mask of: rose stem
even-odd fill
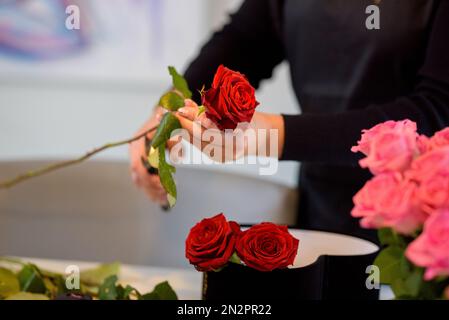
[[[7,189],[12,187],[22,182],[35,177],[41,176],[48,173],[70,166],[80,163],[105,150],[116,147],[131,143],[138,140],[142,138],[158,128],[156,126],[132,138],[122,141],[110,143],[106,144],[87,153],[79,158],[55,163],[26,173],[21,174],[12,179],[0,182],[0,189]]]

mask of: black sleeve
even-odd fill
[[[285,131],[285,141],[282,159],[345,165],[355,165],[360,156],[352,153],[349,148],[355,144],[360,137],[362,129],[368,128],[387,120],[401,120],[406,118],[417,122],[420,133],[429,135],[449,125],[449,1],[442,1],[435,16],[426,52],[425,61],[417,76],[417,84],[413,92],[407,96],[400,97],[386,104],[370,106],[359,110],[324,115],[320,114],[284,115]]]
[[[199,102],[199,95],[197,91],[204,85],[209,86],[219,65],[222,64],[229,68],[240,72],[246,75],[253,86],[258,87],[261,80],[271,77],[273,68],[283,60],[285,55],[277,22],[280,20],[279,13],[279,1],[261,0],[246,0],[237,12],[232,15],[230,22],[212,36],[210,40],[203,46],[199,54],[191,63],[184,74],[194,94],[194,100]]]

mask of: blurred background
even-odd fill
[[[0,180],[51,161],[78,156],[96,146],[130,137],[147,118],[162,92],[171,85],[166,66],[172,65],[183,71],[210,35],[228,21],[228,15],[239,7],[241,0],[0,0]],[[187,267],[183,254],[184,239],[190,227],[200,219],[222,211],[231,218],[248,224],[267,220],[293,224],[297,196],[295,191],[298,163],[280,163],[278,173],[273,176],[259,176],[257,165],[220,165],[178,168],[177,174],[179,201],[175,209],[167,214],[151,203],[131,183],[128,171],[128,148],[124,147],[107,151],[88,163],[26,183],[10,190],[0,192],[0,254],[102,261],[120,260],[129,263]],[[257,94],[261,111],[292,114],[300,112],[290,87],[287,64],[276,68],[273,79],[264,82]],[[68,30],[65,25],[68,5],[79,5],[81,16],[79,30]]]

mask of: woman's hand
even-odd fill
[[[140,139],[130,144],[129,150],[130,156],[130,167],[132,180],[136,186],[144,191],[151,200],[161,205],[167,205],[167,195],[161,184],[159,176],[156,174],[149,174],[142,162],[142,158],[146,159],[148,155],[146,154],[145,139]],[[148,130],[153,127],[158,125],[165,111],[162,107],[157,107],[151,118],[150,118],[136,134],[136,136]],[[147,136],[150,139],[154,136],[155,130]]]
[[[189,142],[201,149],[208,157],[218,162],[223,162],[232,161],[248,155],[266,156],[279,158],[282,153],[284,138],[284,124],[282,116],[258,112],[255,112],[251,123],[239,125],[234,131],[221,131],[217,127],[211,120],[207,118],[205,113],[199,114],[200,110],[197,104],[191,100],[185,100],[185,106],[177,111],[177,116],[183,128],[187,130],[189,134]]]

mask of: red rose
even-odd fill
[[[220,64],[215,75],[211,88],[203,93],[202,98],[202,103],[205,107],[206,111],[206,116],[214,122],[221,130],[228,129],[235,129],[240,122],[250,122],[253,116],[255,109],[259,104],[256,100],[255,95],[255,90],[251,85],[243,74],[231,70]]]
[[[208,271],[217,270],[226,265],[234,252],[236,239],[240,231],[240,227],[237,223],[232,221],[228,222],[222,213],[211,218],[207,218],[198,223],[191,229],[186,241],[186,257],[192,265],[193,265],[200,271]]]
[[[236,245],[236,251],[238,256],[247,266],[260,271],[271,271],[275,269],[281,269],[293,264],[297,253],[299,241],[290,234],[287,227],[265,222],[254,226],[246,231],[240,233]]]

